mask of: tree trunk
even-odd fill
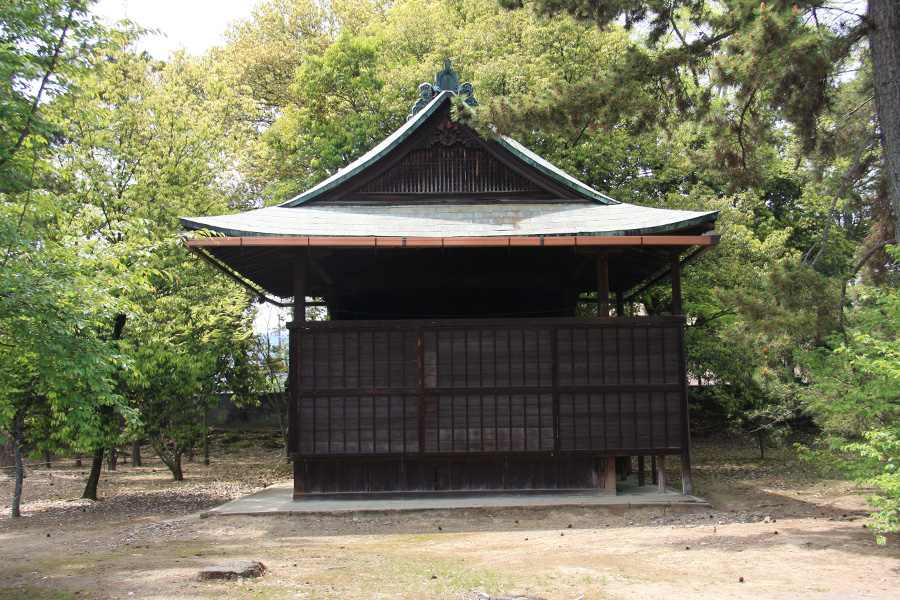
[[[140,440],[136,438],[133,440],[131,445],[132,449],[132,467],[142,467],[142,462],[140,446]]]
[[[51,454],[49,450],[45,450],[43,451],[43,455],[45,466],[45,468],[50,469],[52,468],[51,459]]]
[[[180,481],[184,480],[181,462],[183,451],[183,447],[174,443],[170,453],[166,443],[154,443],[153,446],[159,458],[172,472],[174,481]]]
[[[205,466],[210,466],[209,439],[208,416],[208,406],[204,409],[203,426],[203,461]]]
[[[82,461],[83,453],[81,452],[76,452],[75,456],[74,467],[77,468],[81,468],[82,466]]]
[[[757,431],[757,439],[760,455],[760,459],[763,460],[765,459],[765,437],[763,431],[759,430],[761,431]]]
[[[868,0],[868,34],[873,73],[875,103],[882,136],[882,143],[888,194],[892,205],[896,239],[900,242],[900,4],[895,0]]]
[[[287,393],[283,392],[274,392],[265,395],[267,402],[277,416],[282,439],[286,463],[290,463],[289,448],[289,438],[290,434],[289,427],[289,399],[287,399]],[[272,398],[280,398],[276,403]]]
[[[107,461],[107,467],[109,471],[116,471],[117,464],[118,458],[118,448],[114,446],[110,446]]]
[[[182,453],[180,450],[176,450],[174,456],[173,467],[171,468],[173,475],[173,481],[183,481],[184,478],[181,465]]]
[[[21,436],[22,412],[20,411],[15,416],[13,420],[13,438],[12,442],[15,467],[15,482],[14,491],[11,508],[11,517],[16,518],[21,517],[20,508],[24,476],[24,468],[22,461],[20,443]]]
[[[97,501],[97,490],[103,463],[104,448],[100,447],[95,452],[92,462],[91,470],[83,493],[82,498]]]

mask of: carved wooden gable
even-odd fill
[[[343,196],[341,200],[360,201],[434,200],[497,199],[509,198],[524,199],[546,199],[558,196],[498,158],[470,128],[452,121],[448,113],[433,129],[424,131],[408,151],[388,168],[359,187]]]
[[[389,194],[436,195],[459,194],[464,195],[530,193],[543,191],[536,184],[504,164],[464,132],[448,118],[444,121],[414,149],[387,171],[359,189],[358,194]]]

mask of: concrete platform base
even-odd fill
[[[214,508],[201,514],[203,518],[217,516],[240,515],[281,515],[323,513],[405,511],[487,508],[515,508],[563,506],[686,506],[709,507],[709,502],[695,496],[685,495],[671,489],[661,495],[656,485],[638,486],[635,481],[618,481],[616,496],[589,493],[543,494],[524,495],[478,496],[476,491],[469,496],[440,497],[401,499],[307,500],[293,501],[293,482],[285,482]]]

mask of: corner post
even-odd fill
[[[687,393],[686,368],[686,362],[683,327],[680,330],[679,367],[681,375],[682,417],[682,449],[681,453],[682,485],[684,495],[691,495],[693,491],[691,468],[690,441],[689,412]],[[683,307],[681,285],[681,273],[680,254],[678,250],[673,248],[670,253],[672,284],[672,314],[681,316],[684,314]]]
[[[679,250],[673,248],[670,253],[670,266],[672,290],[672,315],[683,315],[682,293],[681,286],[681,271],[680,254]]]
[[[602,250],[597,253],[596,272],[597,270],[597,285],[598,293],[597,297],[598,313],[598,317],[608,317],[610,308],[609,301],[610,290],[609,285],[608,258],[608,254],[606,250]]]
[[[288,454],[289,458],[300,449],[298,444],[300,396],[299,383],[300,359],[300,340],[301,330],[295,327],[289,330],[289,380],[287,385],[289,396],[289,443]],[[301,323],[306,321],[306,277],[307,255],[299,254],[294,257],[293,272],[293,286],[294,298],[293,317],[294,323]],[[294,459],[294,497],[308,493],[309,487],[305,460]]]
[[[302,322],[306,320],[306,285],[306,272],[307,256],[300,254],[295,259],[293,273],[294,279],[293,283],[294,299],[293,320]]]

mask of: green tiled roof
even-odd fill
[[[289,208],[284,206],[265,208],[237,214],[211,217],[181,218],[182,224],[191,229],[207,229],[231,236],[296,236],[311,237],[352,236],[403,237],[467,237],[498,236],[645,235],[669,232],[716,220],[718,212],[696,212],[643,207],[624,203],[601,205],[591,202],[576,203],[455,205],[446,203],[381,206],[323,204]]]
[[[512,139],[496,137],[495,142],[525,164],[574,192],[577,199],[549,201],[514,202],[508,198],[494,203],[489,197],[475,203],[454,203],[453,196],[420,203],[356,203],[308,202],[374,166],[411,135],[453,95],[445,91],[377,146],[354,162],[311,189],[280,205],[231,215],[180,218],[182,225],[189,229],[206,229],[230,236],[273,236],[338,237],[342,236],[409,237],[571,236],[645,235],[672,232],[717,220],[718,212],[696,212],[643,207],[618,202],[569,175]]]

